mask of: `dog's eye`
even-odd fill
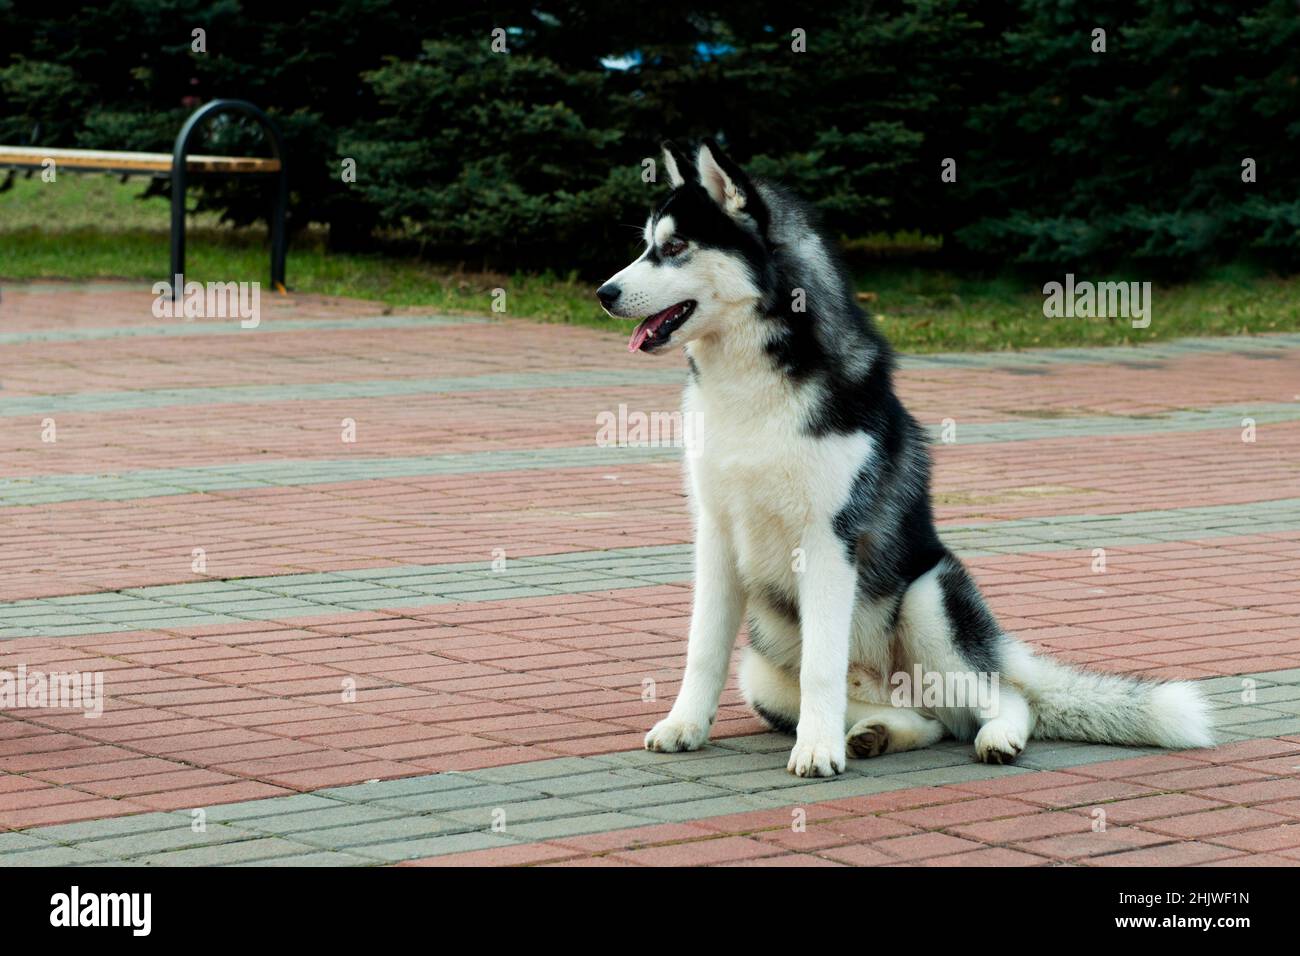
[[[686,248],[686,243],[678,239],[670,239],[662,245],[661,250],[662,254],[666,257],[674,257],[683,252]]]

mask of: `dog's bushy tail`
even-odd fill
[[[1080,669],[1037,655],[1018,642],[1007,641],[1004,674],[1025,693],[1037,720],[1033,737],[1128,745],[1152,745],[1167,748],[1194,748],[1214,744],[1209,704],[1196,684],[1182,681],[1166,682],[1139,679]]]

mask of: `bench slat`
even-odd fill
[[[0,166],[41,167],[45,159],[53,159],[58,167],[102,171],[170,172],[173,159],[172,154],[6,146],[0,146]],[[280,160],[268,157],[245,157],[190,155],[187,159],[187,170],[197,172],[249,173],[270,173],[280,171]]]

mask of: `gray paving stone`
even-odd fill
[[[1282,712],[1276,708],[1283,705],[1274,704],[1267,706],[1250,706],[1241,704],[1224,706],[1220,701],[1218,706],[1213,711],[1213,718],[1216,726],[1229,726],[1269,720],[1278,718]]]
[[[1030,769],[1013,765],[994,765],[972,762],[965,765],[918,771],[901,775],[894,779],[904,787],[936,786],[981,780],[1024,773],[1033,773]]]
[[[299,855],[275,857],[252,861],[242,861],[226,865],[238,867],[308,867],[341,866],[370,866],[377,865],[375,860],[341,852],[318,851],[313,853],[306,853]]]
[[[783,789],[805,784],[806,780],[795,776],[786,770],[784,758],[780,766],[769,769],[704,778],[699,782],[728,790],[751,793]]]
[[[741,751],[759,753],[772,753],[783,752],[788,754],[794,743],[794,737],[773,733],[765,733],[738,737],[726,738],[724,742],[727,748]]]
[[[682,781],[629,789],[585,794],[578,798],[583,804],[618,810],[626,810],[659,806],[686,801],[696,801],[709,798],[731,796],[730,792],[722,788],[694,782]]]
[[[448,828],[445,822],[433,817],[412,815],[339,827],[316,829],[292,833],[294,840],[315,847],[330,849],[352,849],[369,844],[386,843],[403,840],[421,840],[446,833]]]
[[[370,804],[341,804],[326,808],[253,818],[243,821],[242,825],[249,830],[280,834],[291,834],[308,831],[395,818],[404,815],[401,809]]]
[[[900,788],[896,778],[885,778],[869,777],[855,774],[823,780],[801,779],[799,785],[776,791],[773,796],[779,797],[780,805],[802,804],[867,795]]]
[[[963,765],[973,760],[973,745],[965,744],[961,749],[926,748],[899,753],[887,754],[872,758],[849,761],[849,768],[858,773],[869,776],[889,776],[921,770]]]
[[[490,832],[475,831],[430,838],[406,840],[358,847],[351,851],[356,855],[387,862],[394,862],[513,845],[516,841],[504,836]]]
[[[578,773],[565,777],[558,777],[530,781],[528,786],[547,796],[570,796],[664,783],[665,777],[661,774],[630,768],[621,768],[614,770]]]
[[[441,818],[473,825],[485,829],[490,828],[495,824],[510,829],[513,822],[525,822],[590,813],[591,807],[587,804],[564,798],[552,797],[538,800],[482,806],[475,808],[440,813]]]
[[[1300,734],[1300,717],[1278,717],[1277,719],[1233,724],[1225,726],[1223,730],[1240,732],[1254,738],[1286,736]]]
[[[10,853],[36,849],[48,849],[52,846],[51,842],[45,839],[39,839],[35,836],[19,832],[0,833],[0,856]]]
[[[426,812],[462,809],[522,802],[538,797],[536,791],[520,787],[495,784],[486,784],[464,788],[446,789],[437,791],[376,799],[371,802],[379,805],[417,812]]]
[[[776,769],[784,770],[789,756],[784,749],[778,752],[735,753],[663,765],[657,768],[660,773],[683,779],[713,778]]]
[[[508,827],[508,833],[515,838],[533,841],[543,841],[566,837],[625,829],[654,824],[661,822],[644,816],[618,812],[607,812],[579,816],[565,817],[551,820],[522,823]]]
[[[132,859],[128,860],[116,859],[96,859],[73,863],[68,865],[75,868],[111,868],[115,869],[130,868],[147,868],[149,864],[142,859]]]
[[[34,832],[39,834],[41,839],[52,842],[70,844],[129,835],[169,831],[182,827],[188,829],[191,824],[190,816],[174,813],[144,813],[42,827]]]
[[[1036,770],[1058,770],[1070,767],[1137,757],[1162,752],[1150,748],[1124,747],[1101,745],[1086,745],[1082,747],[1062,748],[1040,748],[1038,741],[1032,741],[1024,753],[1017,760],[1015,766]]]
[[[235,822],[260,817],[280,816],[285,814],[336,807],[338,802],[330,800],[318,793],[309,794],[304,793],[228,804],[220,804],[202,808],[209,823]],[[190,819],[187,814],[186,820],[187,826]]]
[[[0,867],[40,867],[71,866],[86,863],[104,862],[105,858],[100,855],[78,847],[58,846],[51,846],[44,849],[36,849],[10,853],[0,854]]]
[[[680,822],[758,810],[765,810],[784,805],[784,799],[772,799],[760,794],[734,794],[701,800],[639,808],[636,813],[660,822]]]
[[[442,773],[377,781],[320,790],[315,795],[333,800],[361,803],[413,795],[439,793],[475,786],[479,782],[470,774]]]
[[[296,843],[273,837],[267,837],[250,840],[185,849],[150,855],[143,858],[144,862],[152,866],[217,866],[244,862],[265,860],[275,857],[296,856],[312,852],[313,848],[304,844]]]
[[[573,757],[529,762],[471,771],[464,774],[465,778],[475,781],[506,784],[555,779],[566,779],[576,774],[586,774],[598,769],[592,766],[590,758]]]
[[[1267,686],[1260,684],[1251,690],[1255,698],[1255,704],[1266,705],[1281,701],[1300,700],[1300,685],[1292,684],[1278,684]],[[1231,706],[1242,706],[1247,704],[1241,699],[1246,689],[1240,686],[1226,692],[1207,695],[1210,700],[1217,704]]]
[[[728,756],[736,754],[724,742],[711,742],[700,749],[695,751],[672,753],[662,753],[643,750],[635,750],[603,756],[609,762],[666,772],[677,772],[675,768],[691,762]]]
[[[1230,729],[1225,729],[1221,728],[1216,730],[1215,735],[1216,744],[1220,745],[1247,740],[1256,739],[1252,734]]]
[[[1292,699],[1294,700],[1281,700],[1270,702],[1262,707],[1261,709],[1275,713],[1291,715],[1300,715],[1300,700]]]
[[[1259,675],[1254,675],[1259,678],[1270,682],[1290,684],[1300,684],[1300,668],[1269,672]]]
[[[222,824],[208,824],[203,832],[195,832],[188,823],[172,829],[140,833],[82,842],[77,844],[77,848],[86,849],[98,855],[116,858],[130,858],[169,850],[223,843],[251,838],[254,834]]]

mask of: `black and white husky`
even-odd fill
[[[684,345],[690,367],[682,411],[692,416],[697,446],[686,457],[696,539],[694,604],[683,684],[668,716],[649,731],[644,745],[652,751],[695,750],[708,738],[742,617],[747,617],[750,641],[739,674],[744,697],[772,727],[797,735],[787,768],[799,776],[830,776],[843,770],[847,753],[861,757],[925,747],[949,734],[973,742],[979,760],[1013,761],[1032,737],[1186,748],[1211,744],[1208,707],[1193,684],[1150,682],[1074,669],[1037,655],[1001,630],[964,567],[936,536],[929,498],[929,458],[923,431],[894,394],[892,349],[856,304],[852,285],[807,205],[772,185],[749,177],[711,141],[703,143],[694,161],[667,143],[663,159],[673,190],[646,221],[644,254],[602,285],[596,295],[610,315],[639,320],[628,349],[650,353]],[[996,700],[896,707],[897,674],[995,675]]]

